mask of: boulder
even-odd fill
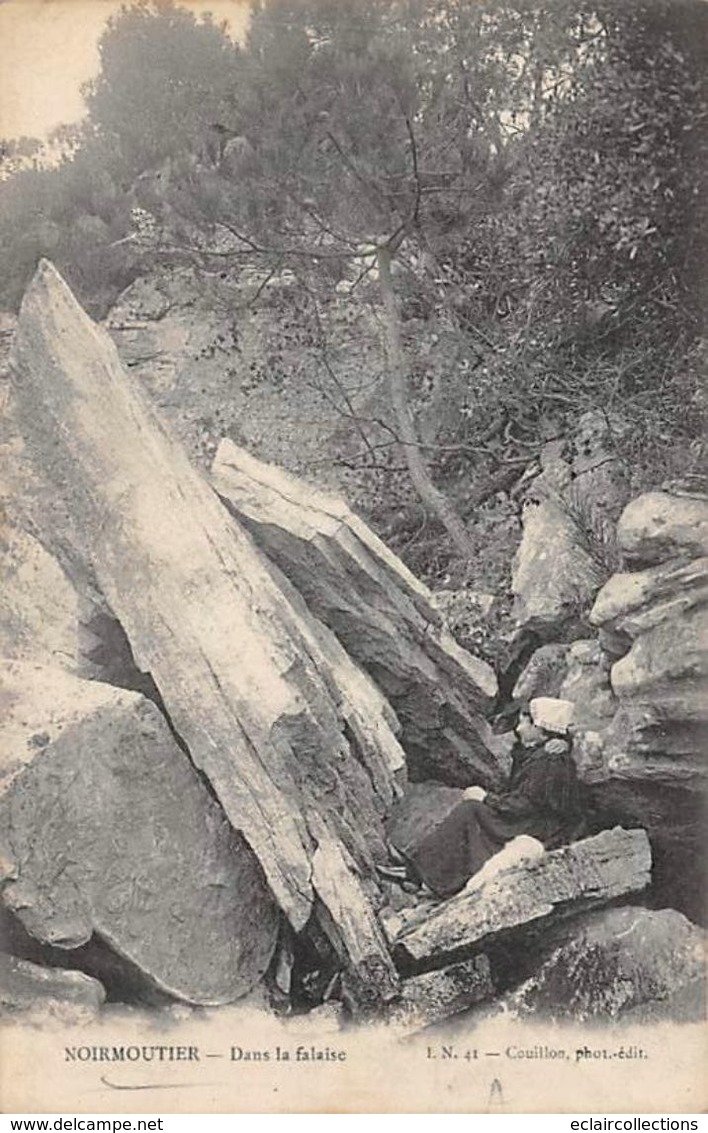
[[[352,866],[352,882],[373,906],[380,898],[372,855],[382,848],[382,816],[399,791],[406,761],[396,738],[396,716],[370,679],[353,663],[332,633],[315,620],[293,587],[262,555],[150,409],[136,380],[124,370],[109,336],[91,323],[53,266],[43,260],[23,299],[14,348],[13,373],[18,419],[27,447],[46,482],[44,492],[32,492],[26,506],[37,516],[47,545],[68,544],[89,572],[127,636],[139,668],[151,674],[171,722],[197,767],[205,773],[234,830],[242,834],[262,865],[270,888],[297,932],[305,926],[315,908],[337,900],[336,892],[319,892],[313,880],[313,858],[323,822],[336,849],[331,871],[320,867],[316,875],[326,887],[345,861]],[[336,943],[345,966],[356,955],[383,999],[396,991],[397,977],[382,937],[345,941],[338,932]],[[329,916],[328,923],[348,932],[356,926]]]
[[[475,1005],[491,998],[494,994],[489,962],[486,956],[480,955],[435,971],[428,972],[403,980],[400,997],[386,1009],[384,1020],[388,1025],[406,1033],[413,1033],[443,1021]]]
[[[55,665],[80,673],[83,668],[84,644],[81,639],[81,625],[91,613],[57,561],[29,534],[4,524],[0,530],[0,656],[4,657]]]
[[[260,547],[303,595],[311,611],[332,630],[354,660],[368,672],[389,699],[402,725],[401,740],[414,778],[439,778],[456,785],[497,780],[499,772],[498,760],[487,744],[486,723],[481,715],[491,707],[497,692],[497,681],[490,665],[462,649],[444,626],[429,591],[340,499],[330,496],[273,465],[262,462],[226,439],[220,444],[212,470],[212,482],[234,516],[249,530]]]
[[[514,613],[517,624],[542,633],[553,633],[566,623],[577,619],[585,607],[589,605],[603,579],[602,569],[584,546],[582,531],[567,506],[557,498],[547,497],[527,505],[523,513],[523,536],[512,565],[512,591],[514,595]]]
[[[611,571],[616,558],[615,522],[628,497],[629,489],[627,470],[614,454],[614,438],[624,430],[623,423],[598,410],[582,415],[569,441],[551,442],[541,454],[541,474],[534,478],[527,492],[523,520],[523,535],[512,568],[512,587],[517,624],[548,637],[569,630],[591,603],[598,586]]]
[[[561,933],[534,975],[504,999],[506,1008],[514,1013],[584,1022],[589,1020],[678,1021],[704,1021],[706,1008],[705,933],[680,913],[670,909],[658,911],[639,907],[620,907],[590,913],[573,922],[570,928]]]
[[[615,828],[568,846],[544,853],[534,860],[522,862],[492,876],[481,886],[468,886],[458,894],[422,914],[418,920],[409,920],[395,941],[395,949],[400,963],[413,965],[421,969],[441,967],[452,959],[462,958],[486,949],[500,938],[507,942],[574,913],[583,912],[627,894],[643,890],[650,882],[651,856],[648,838],[644,831]]]
[[[670,621],[662,621],[636,638],[627,654],[613,665],[611,672],[612,689],[622,703],[647,705],[666,721],[708,723],[708,606],[687,610],[682,616]]]
[[[62,670],[4,660],[0,664],[0,786],[0,844],[3,879],[2,900],[34,939],[64,950],[78,948],[96,935],[168,995],[198,1004],[228,1003],[247,993],[266,971],[275,947],[279,916],[256,858],[240,836],[235,833],[171,733],[156,706],[136,693],[78,679]]]
[[[698,607],[708,605],[708,557],[703,557],[686,562],[673,559],[642,571],[619,573],[612,576],[599,592],[589,616],[590,624],[621,634],[632,640],[663,622],[674,621]]]
[[[708,555],[708,498],[702,495],[678,495],[660,491],[644,493],[630,502],[622,513],[617,526],[618,544],[628,559],[643,564],[660,563],[673,556],[700,557]]]
[[[558,694],[559,698],[573,703],[573,720],[576,727],[586,730],[604,726],[614,715],[617,705],[610,683],[611,659],[595,639],[574,641],[568,649],[567,658],[567,670]]]
[[[99,982],[81,972],[43,967],[29,961],[0,953],[0,1012],[5,1020],[15,1020],[36,1025],[45,1025],[50,1021],[63,1025],[84,1024],[95,1020],[105,999],[105,991]]]
[[[525,707],[532,698],[540,696],[556,697],[561,695],[561,689],[568,670],[568,657],[570,646],[564,643],[549,643],[535,650],[515,683],[512,693],[513,700]]]
[[[124,632],[91,583],[62,548],[62,561],[50,553],[39,540],[20,528],[6,524],[0,533],[0,657],[34,662],[63,668],[85,679],[99,680],[155,696],[155,687],[148,675],[139,671]]]

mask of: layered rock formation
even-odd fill
[[[489,729],[481,713],[490,708],[497,694],[496,676],[488,664],[463,650],[441,623],[427,589],[339,498],[328,496],[274,466],[263,463],[229,441],[221,441],[213,466],[212,480],[221,497],[252,534],[260,547],[295,585],[314,614],[332,630],[350,654],[374,679],[397,712],[411,774],[420,779],[442,774],[448,783],[493,782],[500,776],[497,760],[489,746]]]
[[[632,822],[645,827],[651,836],[655,860],[654,895],[659,904],[672,904],[695,918],[704,916],[705,870],[702,837],[706,795],[708,720],[708,565],[707,550],[708,498],[664,491],[644,494],[628,504],[617,522],[616,548],[629,568],[613,574],[600,589],[587,613],[587,622],[597,637],[546,645],[532,657],[513,692],[521,705],[547,682],[552,693],[574,703],[574,754],[584,780],[591,785],[599,822]]]
[[[259,983],[280,1011],[306,1003],[325,1013],[353,1012],[413,1031],[503,994],[506,1009],[560,1013],[559,996],[576,1018],[629,1015],[650,1003],[670,1011],[700,991],[696,964],[703,938],[680,914],[631,909],[594,910],[629,894],[694,912],[705,757],[706,500],[655,492],[629,505],[614,529],[627,492],[602,413],[582,418],[569,446],[555,441],[544,451],[542,477],[534,474],[515,574],[519,630],[525,644],[546,640],[514,684],[512,705],[499,705],[495,674],[447,635],[428,592],[340,500],[328,497],[225,442],[212,468],[220,499],[156,418],[105,336],[89,322],[51,266],[44,264],[26,295],[17,338],[13,385],[23,463],[11,527],[2,529],[5,591],[0,601],[1,693],[3,697],[2,898],[19,956],[96,970],[87,950],[108,948],[108,992],[119,995],[122,963],[159,994],[200,1004],[229,1003]],[[483,715],[498,707],[559,708],[574,731],[574,755],[592,795],[596,836],[537,856],[494,858],[456,897],[443,901],[380,881],[375,866],[388,855],[387,835],[406,850],[458,803],[461,786],[503,778],[510,737],[495,739]],[[13,959],[7,971],[8,1003],[29,1001]],[[407,760],[415,776],[438,775],[443,783],[414,783],[403,800]],[[102,990],[82,984],[77,994],[94,1013]]]

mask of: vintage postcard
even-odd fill
[[[586,0],[7,0],[0,4],[0,738],[0,1104],[5,1113],[700,1113],[706,1108],[705,819],[708,657],[708,482],[705,475],[706,4],[693,0],[609,4]]]

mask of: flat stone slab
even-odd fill
[[[458,894],[427,912],[418,923],[409,921],[394,942],[395,955],[429,968],[439,967],[453,957],[479,952],[493,940],[539,926],[571,912],[578,912],[604,904],[624,894],[643,890],[650,882],[651,856],[649,841],[644,830],[627,830],[617,827],[571,845],[547,852],[535,860],[523,862],[497,873],[475,888],[474,881]]]
[[[388,1025],[407,1032],[412,1033],[441,1022],[493,996],[494,991],[489,962],[486,956],[480,955],[437,971],[427,972],[403,981],[400,998],[387,1009],[385,1020]]]

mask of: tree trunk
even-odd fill
[[[386,348],[388,359],[390,393],[397,427],[411,481],[422,503],[443,525],[460,555],[468,560],[474,557],[474,549],[464,524],[451,503],[434,485],[423,454],[409,403],[408,366],[402,341],[399,316],[391,276],[391,255],[388,247],[379,247],[377,253],[380,287],[385,313]]]

